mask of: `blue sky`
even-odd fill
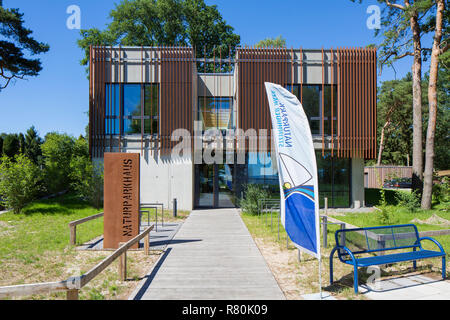
[[[96,27],[103,29],[108,22],[109,11],[120,1],[104,0],[42,0],[38,1],[22,0],[4,0],[3,3],[6,8],[17,7],[24,15],[26,26],[34,31],[33,35],[37,40],[49,43],[51,48],[48,53],[40,56],[43,64],[43,70],[39,76],[26,81],[18,80],[0,93],[0,132],[24,132],[33,124],[42,136],[51,131],[63,132],[76,136],[83,134],[88,121],[88,82],[85,72],[85,67],[79,64],[83,54],[75,42],[80,38],[79,30],[69,30],[66,26],[66,21],[69,16],[65,11],[69,5],[78,5],[81,9],[81,29]],[[204,0],[209,5],[216,4],[227,23],[234,27],[236,33],[240,35],[242,45],[252,45],[265,38],[281,35],[287,40],[287,46],[296,48],[347,47],[365,46],[371,43],[378,43],[381,39],[374,38],[374,31],[366,28],[366,21],[369,16],[366,12],[368,5],[377,4],[375,0],[359,4],[346,0],[222,0],[218,1]],[[378,80],[387,80],[401,77],[410,70],[411,61],[408,57],[395,65],[396,72],[386,69]]]

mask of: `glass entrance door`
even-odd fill
[[[198,207],[214,207],[214,175],[214,165],[209,165],[204,164],[200,165],[197,165],[196,172],[196,177],[197,181],[196,184],[198,185],[197,199],[196,203]]]
[[[235,207],[235,199],[233,178],[234,174],[234,165],[222,164],[202,164],[200,165],[196,165],[196,202],[195,200],[196,207],[221,208],[226,208]]]
[[[223,164],[217,164],[216,167],[218,179],[218,202],[217,207],[226,208],[235,207],[234,200],[233,171],[233,165]]]

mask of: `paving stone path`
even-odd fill
[[[181,227],[166,249],[163,255],[130,297],[130,299],[155,300],[180,300],[184,299],[193,300],[236,300],[286,299],[284,295],[236,209],[219,209],[217,210],[194,210]]]
[[[360,293],[373,300],[450,300],[450,281],[446,280],[435,280],[423,275],[406,275],[404,276],[386,279],[379,281],[378,286],[368,285],[359,286]]]

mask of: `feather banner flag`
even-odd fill
[[[312,136],[308,120],[301,104],[295,95],[279,85],[266,82],[265,84],[268,97],[272,122],[280,186],[281,206],[281,221],[287,233],[297,248],[314,256],[320,260],[319,207],[317,168],[315,153]]]

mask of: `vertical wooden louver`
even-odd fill
[[[338,114],[337,119],[338,123],[337,142],[337,156],[344,158],[352,158],[357,157],[361,158],[372,159],[376,157],[376,50],[369,48],[356,48],[346,49],[338,48],[337,53],[338,59],[337,63],[338,77]]]
[[[178,142],[171,141],[172,132],[177,129],[187,129],[192,136],[193,130],[192,107],[192,93],[193,87],[192,78],[194,57],[192,48],[169,48],[162,48],[161,55],[161,97],[160,126],[161,152],[165,154],[169,153]]]
[[[291,60],[289,52],[286,48],[272,48],[268,49],[248,48],[237,49],[238,77],[238,120],[238,127],[243,130],[254,129],[257,131],[261,129],[266,129],[268,133],[267,138],[267,151],[271,148],[271,138],[272,125],[264,82],[271,82],[284,86],[290,83],[289,72],[291,65]],[[258,151],[265,151],[260,149],[260,145],[258,143]],[[250,145],[246,142],[246,151]]]
[[[105,47],[94,47],[90,46],[90,83],[89,87],[90,91],[89,98],[89,119],[90,117],[89,131],[90,135],[89,140],[89,148],[91,156],[95,157],[102,156],[105,145],[105,93],[106,71],[106,59],[107,53]]]

